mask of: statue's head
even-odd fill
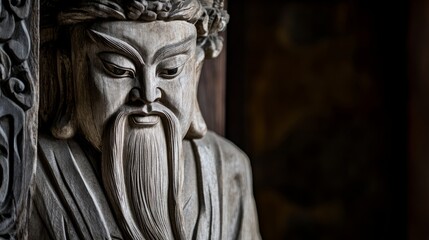
[[[60,111],[57,120],[53,123],[52,132],[57,138],[71,138],[78,130],[96,149],[101,149],[101,139],[106,125],[122,106],[143,106],[148,103],[157,102],[171,110],[178,119],[182,137],[197,138],[204,135],[206,127],[198,106],[196,94],[200,72],[204,59],[216,57],[222,49],[222,38],[218,36],[218,32],[223,30],[228,20],[228,16],[221,1],[205,0],[92,0],[82,2],[69,6],[59,14],[59,22],[62,28],[67,30],[67,35],[71,41],[68,53],[59,54],[59,66],[62,78],[70,78],[65,80],[73,93],[71,100],[66,103],[68,109]],[[132,117],[137,125],[148,126],[159,120],[155,117],[147,117],[136,115]]]
[[[76,5],[67,7],[59,16],[61,33],[58,42],[57,67],[58,82],[54,79],[51,83],[66,92],[51,90],[52,95],[60,95],[59,109],[50,129],[56,138],[71,138],[78,132],[95,148],[101,151],[100,165],[103,185],[118,222],[127,239],[191,239],[184,226],[182,192],[184,165],[182,141],[185,137],[192,138],[202,137],[206,130],[198,105],[196,92],[203,59],[218,56],[223,43],[217,33],[225,28],[228,17],[220,1],[206,0],[84,0]],[[55,103],[42,97],[41,116],[49,116],[43,112]]]

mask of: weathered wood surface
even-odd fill
[[[15,1],[8,0],[0,2],[0,239],[26,239],[30,205],[30,183],[34,172],[35,150],[37,135],[38,85],[38,1],[31,0]]]
[[[141,0],[135,1],[92,0],[72,2],[73,7],[60,5],[60,1],[43,1],[41,48],[41,81],[39,138],[37,166],[31,231],[33,238],[42,239],[231,239],[259,239],[258,225],[251,184],[251,172],[247,157],[233,145],[221,137],[207,131],[197,98],[197,87],[204,60],[219,57],[224,43],[217,33],[224,30],[229,18],[220,0]],[[204,109],[211,119],[212,128],[222,133],[225,54],[221,59],[206,65],[202,87],[206,92],[202,93]]]
[[[225,97],[226,75],[226,47],[217,58],[206,60],[203,66],[198,92],[198,99],[202,113],[207,125],[208,129],[212,130],[220,135],[224,135],[225,131]],[[222,34],[222,35],[226,43],[226,34]]]

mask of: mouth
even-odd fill
[[[160,117],[156,115],[143,115],[135,114],[130,116],[133,124],[139,127],[150,127],[155,125],[160,121]]]

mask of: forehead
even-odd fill
[[[93,30],[104,33],[115,38],[117,38],[129,43],[135,47],[139,48],[145,52],[155,51],[167,45],[175,45],[173,44],[189,40],[196,40],[197,34],[195,26],[193,24],[183,21],[171,21],[167,22],[163,21],[143,22],[126,21],[114,21],[110,22],[96,23],[89,28]]]

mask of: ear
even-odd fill
[[[70,57],[66,53],[62,51],[57,51],[57,75],[59,83],[58,95],[64,100],[60,101],[57,106],[56,106],[58,110],[55,117],[51,127],[51,132],[54,137],[61,139],[65,139],[72,138],[75,134],[77,129],[75,120],[75,107],[73,99],[74,97],[73,91],[74,87],[73,84],[71,64]]]
[[[201,72],[202,67],[204,62],[205,55],[204,51],[201,47],[197,46],[197,51],[196,56],[197,60],[196,73],[196,80],[195,87],[196,87],[193,101],[194,106],[190,127],[185,137],[186,138],[188,139],[203,138],[207,131],[207,126],[204,120],[198,103],[197,94],[198,84]]]
[[[203,118],[200,110],[198,104],[196,104],[192,118],[192,121],[189,129],[185,138],[190,139],[196,139],[204,137],[207,131],[207,126]]]

